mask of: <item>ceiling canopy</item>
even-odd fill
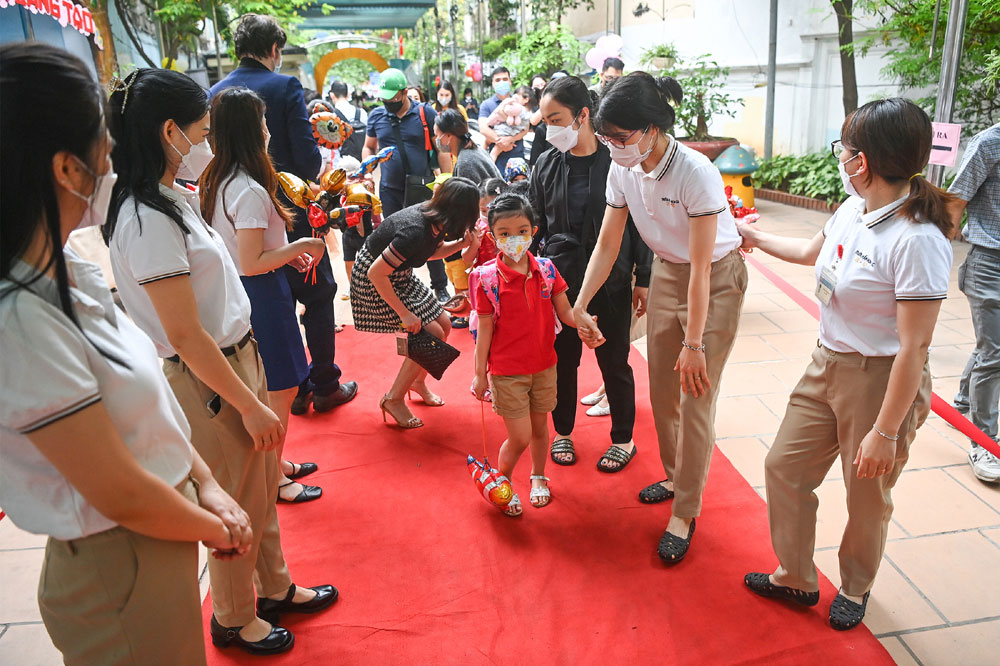
[[[318,0],[315,4],[299,12],[304,20],[298,24],[299,29],[310,30],[328,30],[332,31],[349,30],[406,29],[414,27],[419,19],[430,9],[436,5],[435,0]],[[329,14],[323,11],[324,6],[330,7]]]

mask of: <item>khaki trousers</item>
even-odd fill
[[[838,353],[818,345],[808,368],[789,398],[786,414],[764,463],[771,539],[780,564],[774,575],[776,583],[810,592],[818,590],[817,572],[813,560],[818,499],[814,491],[820,485],[839,453],[847,492],[848,519],[839,550],[841,585],[846,594],[860,597],[871,589],[883,554],[893,505],[890,493],[907,461],[910,444],[929,413],[931,390],[929,366],[925,363],[918,393],[900,427],[893,469],[889,474],[872,479],[858,479],[853,463],[863,438],[871,429],[882,406],[894,357],[867,357],[854,353]]]
[[[711,265],[709,309],[703,339],[708,374],[711,387],[705,395],[694,399],[680,390],[680,374],[673,369],[681,351],[687,325],[687,304],[690,265],[670,263],[658,258],[654,260],[648,301],[647,346],[651,403],[659,444],[661,459],[667,478],[674,482],[675,494],[671,513],[681,519],[700,516],[704,488],[708,473],[715,440],[714,422],[722,370],[734,344],[747,283],[747,271],[740,252],[734,251]]]
[[[256,599],[254,588],[260,597],[285,593],[292,583],[282,553],[276,506],[279,465],[275,451],[256,451],[236,409],[223,401],[221,410],[213,417],[207,405],[215,395],[214,391],[198,379],[184,363],[166,361],[164,365],[165,374],[192,428],[192,442],[220,484],[249,515],[253,531],[253,544],[247,556],[230,561],[220,561],[210,556],[208,562],[213,609],[217,620],[225,627],[243,626],[254,619]],[[251,341],[234,355],[226,357],[235,373],[267,405],[266,379],[255,341]]]
[[[160,540],[133,532],[123,527],[117,527],[88,537],[69,541],[48,538],[39,584],[38,599],[41,616],[51,639],[68,666],[115,665],[204,665],[206,661],[201,621],[197,543]],[[177,489],[193,502],[197,502],[194,484],[187,478]]]

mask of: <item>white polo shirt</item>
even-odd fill
[[[115,231],[110,244],[111,263],[120,296],[129,314],[140,328],[151,337],[160,356],[165,358],[177,354],[168,339],[156,311],[143,286],[156,281],[188,274],[197,304],[199,321],[220,348],[233,345],[240,341],[250,328],[251,306],[227,247],[219,234],[201,219],[197,194],[176,185],[172,189],[160,184],[160,191],[174,203],[182,213],[184,223],[190,233],[186,234],[166,215],[140,203],[137,211],[134,199],[130,197],[121,206]]]
[[[55,281],[43,276],[26,290],[19,290],[0,299],[0,430],[0,505],[19,528],[63,540],[76,539],[110,529],[117,526],[91,506],[31,442],[27,435],[101,401],[120,436],[140,466],[174,487],[190,473],[193,458],[189,425],[165,378],[152,341],[115,306],[98,266],[80,259],[69,247],[64,252],[71,284],[70,297],[79,328],[61,311]],[[13,277],[24,282],[37,272],[34,268],[18,260],[12,270]],[[105,358],[97,348],[129,364],[129,369]],[[0,280],[0,291],[12,283]],[[94,434],[81,432],[79,438],[91,438]],[[103,470],[110,479],[116,470]]]
[[[233,177],[226,179],[218,194],[211,223],[213,228],[221,236],[240,275],[246,275],[240,265],[236,230],[241,229],[264,229],[262,250],[267,251],[282,247],[288,243],[284,219],[279,214],[272,202],[265,188],[252,178],[242,169],[238,169]]]
[[[916,222],[897,213],[906,196],[870,213],[864,213],[865,201],[858,197],[850,197],[832,216],[823,229],[825,239],[816,263],[817,280],[823,267],[833,265],[838,255],[838,247],[843,246],[842,258],[836,265],[837,282],[829,305],[821,305],[820,342],[831,350],[848,353],[855,352],[868,356],[894,356],[900,348],[897,324],[897,301],[940,300],[947,298],[953,253],[950,242],[934,224]]]
[[[697,218],[718,215],[716,238],[712,261],[717,261],[741,246],[741,240],[732,217],[719,171],[704,155],[687,147],[668,135],[670,143],[662,158],[650,174],[645,173],[640,164],[628,169],[612,162],[607,183],[606,198],[609,206],[616,208],[628,208],[639,232],[648,247],[660,258],[671,263],[690,263],[689,241],[690,225],[697,222]]]

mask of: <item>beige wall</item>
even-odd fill
[[[650,7],[651,11],[638,18],[631,13],[641,0],[622,0],[622,27],[662,24],[662,18],[653,12],[665,14],[668,19],[689,19],[694,17],[694,0],[644,0]],[[594,0],[594,8],[591,10],[579,8],[566,13],[561,24],[568,26],[577,36],[584,38],[612,31],[614,23],[614,0]]]

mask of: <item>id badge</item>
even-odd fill
[[[397,354],[404,357],[408,356],[408,336],[406,330],[402,331],[396,332],[396,342]]]
[[[837,284],[837,277],[833,268],[825,265],[821,269],[815,292],[817,299],[824,305],[829,305],[832,299],[833,294]]]

